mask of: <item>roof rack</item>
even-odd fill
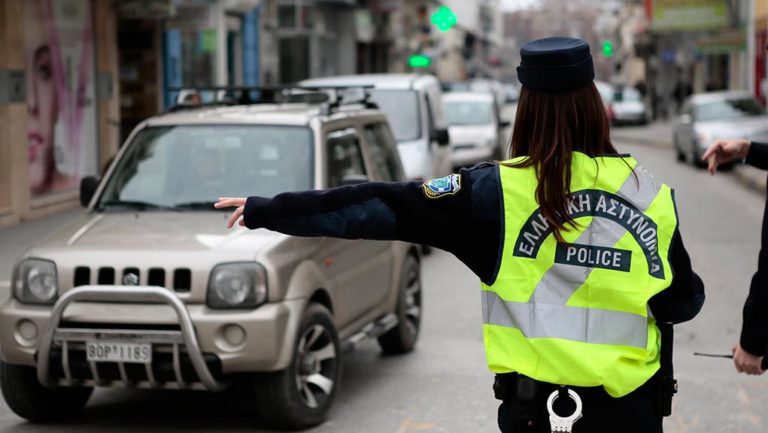
[[[176,104],[168,110],[175,111],[205,107],[214,107],[238,105],[271,104],[300,103],[321,104],[321,111],[325,116],[339,110],[342,105],[350,105],[357,104],[362,105],[366,108],[379,108],[374,102],[369,100],[371,85],[349,86],[312,86],[289,85],[285,86],[203,86],[177,87],[166,89],[170,94],[176,93]],[[363,93],[356,99],[347,97],[352,89],[359,89]],[[204,97],[204,92],[213,92],[213,97]]]

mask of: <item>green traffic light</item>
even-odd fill
[[[614,53],[614,49],[613,44],[610,40],[604,40],[602,46],[602,51],[604,56],[607,57],[612,57]]]
[[[455,25],[457,24],[457,18],[454,12],[449,8],[445,6],[440,6],[431,16],[431,21],[441,32],[445,32],[451,29]]]
[[[415,54],[410,56],[408,60],[408,65],[412,68],[426,68],[431,66],[432,62],[431,58],[423,54]]]

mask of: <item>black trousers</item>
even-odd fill
[[[621,398],[614,398],[607,394],[602,387],[583,388],[579,387],[569,387],[579,394],[582,401],[582,418],[574,424],[573,433],[662,433],[662,419],[657,404],[656,380],[652,379],[633,392]],[[559,386],[537,381],[537,389],[531,411],[533,419],[531,425],[516,423],[515,414],[519,407],[515,398],[511,398],[504,401],[499,408],[498,417],[499,428],[502,433],[550,433],[549,416],[546,405],[547,398]],[[573,412],[573,402],[569,399],[556,399],[554,407],[556,412],[567,416]]]

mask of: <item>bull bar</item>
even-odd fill
[[[196,337],[194,326],[188,311],[183,302],[174,294],[166,289],[148,286],[132,286],[125,288],[118,286],[96,286],[79,287],[68,291],[60,297],[53,307],[50,320],[42,333],[38,353],[37,372],[38,380],[45,386],[54,387],[58,384],[50,377],[50,356],[54,341],[62,343],[62,366],[67,384],[73,384],[70,371],[68,345],[70,341],[80,341],[91,338],[102,338],[108,336],[118,339],[132,334],[143,334],[141,340],[146,342],[172,344],[173,348],[173,368],[179,387],[185,387],[186,383],[182,373],[181,362],[180,345],[184,345],[191,364],[204,388],[210,391],[218,391],[224,388],[223,384],[216,380],[207,365]],[[135,331],[100,329],[77,329],[59,328],[65,310],[72,302],[150,303],[166,304],[173,309],[177,317],[180,331],[155,331],[139,330]],[[149,387],[159,387],[152,372],[151,364],[145,364]],[[126,374],[124,363],[120,362],[118,366],[121,378],[125,386],[132,385]],[[100,381],[95,362],[89,362],[97,386]]]

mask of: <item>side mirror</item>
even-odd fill
[[[504,120],[500,122],[499,125],[500,128],[507,128],[511,126],[511,122],[507,120]]]
[[[99,181],[95,176],[89,176],[82,179],[80,185],[80,202],[83,207],[87,207],[94,195],[98,187]]]
[[[431,140],[435,141],[441,146],[447,146],[450,142],[450,138],[449,133],[447,129],[434,129],[431,135]]]
[[[345,175],[342,179],[342,186],[356,185],[368,182],[369,180],[368,176],[359,174],[351,174]]]
[[[679,116],[679,121],[684,124],[688,124],[692,123],[692,116],[689,114],[683,114]]]

